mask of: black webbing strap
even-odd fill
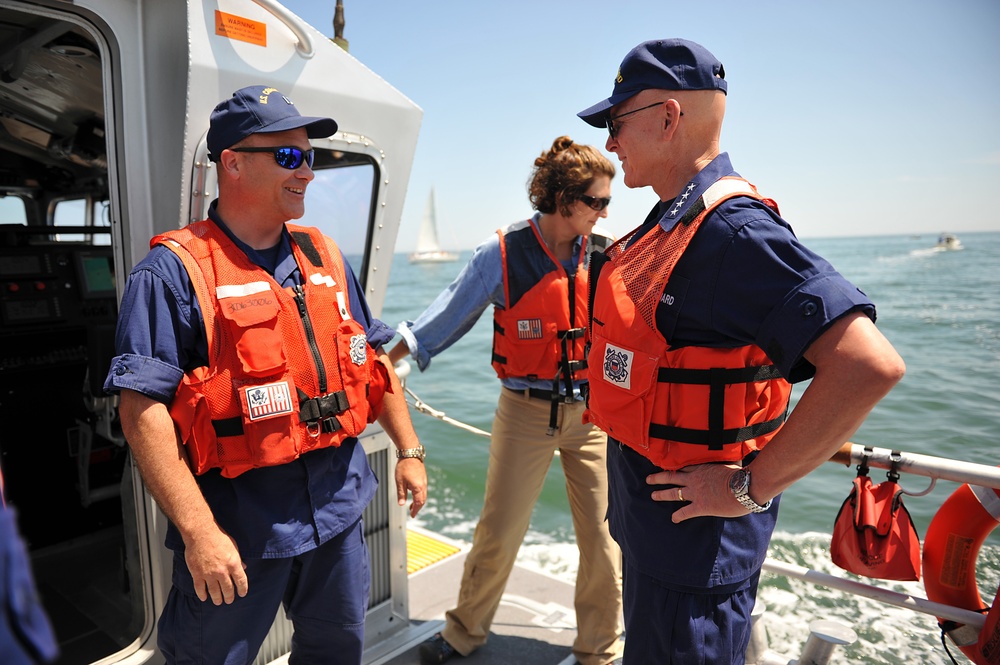
[[[788,411],[771,420],[740,428],[724,429],[713,431],[682,428],[652,423],[648,429],[651,437],[691,444],[708,446],[710,450],[721,450],[723,444],[730,444],[740,442],[775,431],[784,423]]]
[[[585,333],[585,328],[574,328],[567,330],[557,331],[557,335],[560,341],[561,348],[560,371],[562,375],[565,388],[566,395],[571,397],[573,393],[573,372],[581,368],[578,360],[570,360],[570,350],[573,340],[584,337]]]
[[[215,431],[217,437],[239,436],[244,433],[242,415],[236,417],[218,420],[212,420],[212,425]]]
[[[557,374],[553,379],[549,428],[546,433],[550,436],[554,435],[558,428],[558,405],[560,401],[570,402],[574,401],[574,392],[573,379],[574,373],[587,367],[586,359],[580,360],[569,360],[569,351],[572,341],[584,337],[586,332],[585,328],[572,328],[570,329],[557,331],[557,336],[560,341],[561,351],[561,357]],[[564,385],[564,395],[560,395],[560,376]]]
[[[725,384],[759,382],[782,378],[780,371],[773,365],[765,365],[741,368],[714,368],[710,370],[702,369],[659,368],[657,380],[662,383],[678,383],[700,385],[711,385],[715,382],[720,380]]]
[[[340,391],[309,399],[303,399],[306,395],[299,390],[300,408],[300,421],[313,425],[318,425],[324,433],[334,433],[343,427],[336,416],[346,411],[351,407],[345,391]]]
[[[553,380],[553,387],[551,393],[549,426],[546,432],[546,436],[554,436],[557,430],[558,420],[558,405],[560,401],[559,386],[559,378],[558,374]],[[572,395],[572,390],[569,394]]]
[[[314,422],[321,419],[338,415],[349,409],[350,405],[345,391],[340,391],[313,398],[300,401],[300,411],[299,416],[301,422]]]
[[[502,356],[498,354],[494,350],[492,353],[492,362],[500,364],[506,364],[507,360],[506,356]],[[493,324],[494,333],[503,336],[505,331],[503,327],[499,325],[499,324],[494,317]]]
[[[295,242],[303,253],[310,261],[315,268],[324,267],[320,253],[313,243],[311,236],[307,232],[299,231],[292,231],[290,234]]]
[[[598,280],[603,266],[611,260],[603,251],[595,251],[590,256],[590,263],[588,271],[588,327],[593,331],[593,314],[595,297]]]
[[[774,365],[738,368],[683,369],[679,368],[659,368],[657,382],[709,386],[708,430],[699,430],[652,423],[649,429],[650,436],[685,443],[708,446],[709,450],[722,450],[724,445],[740,442],[776,431],[787,418],[787,409],[778,417],[771,420],[738,428],[724,428],[725,399],[725,389],[730,384],[759,382],[782,378],[781,374]]]

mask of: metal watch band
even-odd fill
[[[421,445],[418,446],[401,450],[397,448],[396,455],[397,459],[415,458],[423,462],[425,458],[425,448]]]
[[[767,501],[764,505],[757,504],[747,493],[743,494],[737,494],[735,497],[739,503],[753,513],[759,513],[766,512],[772,504],[771,500]]]

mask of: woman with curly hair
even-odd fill
[[[595,224],[607,215],[614,165],[597,149],[562,136],[535,159],[527,189],[535,215],[501,229],[479,245],[459,276],[413,321],[405,321],[398,329],[403,338],[388,354],[394,363],[409,354],[423,372],[431,360],[470,330],[490,303],[494,308],[493,366],[503,386],[493,423],[484,505],[465,564],[457,606],[446,613],[446,627],[420,646],[421,663],[438,665],[457,655],[466,656],[487,642],[490,627],[555,452],[559,450],[580,556],[575,598],[578,632],[572,650],[581,665],[604,665],[615,662],[622,652],[620,552],[609,533],[607,523],[606,435],[583,420],[584,403],[580,389],[588,382],[584,351],[587,316],[589,253],[605,249],[613,239]]]

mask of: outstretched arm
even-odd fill
[[[135,391],[123,389],[121,393],[120,414],[123,430],[147,488],[162,510],[178,529],[185,543],[185,558],[199,599],[204,601],[211,597],[213,604],[232,603],[237,595],[244,597],[248,590],[248,582],[240,555],[233,539],[219,527],[191,472],[184,449],[165,405]]]

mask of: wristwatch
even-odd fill
[[[767,511],[771,505],[772,501],[770,500],[763,505],[758,504],[749,496],[750,478],[750,472],[746,469],[741,468],[736,470],[729,479],[729,488],[738,502],[752,513],[761,513]]]
[[[397,459],[415,458],[423,462],[425,458],[425,449],[421,444],[414,447],[403,449],[397,449],[396,454]]]

